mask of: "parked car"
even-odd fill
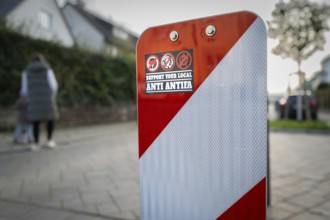
[[[298,96],[296,95],[291,95],[289,96],[281,99],[279,103],[279,110],[280,118],[284,119],[286,108],[288,111],[288,117],[291,119],[296,119],[297,117],[297,102]],[[310,108],[311,118],[315,120],[316,120],[318,115],[318,104],[316,100],[313,96],[309,95],[307,95],[309,110]],[[302,97],[303,116],[304,120],[306,118],[306,114],[305,99],[306,98]]]

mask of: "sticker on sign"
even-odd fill
[[[194,77],[193,68],[193,49],[181,51],[175,51],[145,55],[146,67],[146,86],[145,88],[146,94],[165,93],[174,93],[189,92],[193,92],[194,90],[193,75]]]

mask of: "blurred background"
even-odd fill
[[[149,27],[186,20],[244,10],[255,12],[265,21],[268,32],[268,69],[267,73],[270,156],[270,181],[268,219],[330,219],[330,98],[330,2],[326,0],[243,0],[231,1],[190,0],[158,2],[147,0],[138,1],[90,0],[0,0],[0,212],[0,219],[139,219],[139,192],[136,113],[135,46],[141,33]],[[57,144],[57,150],[30,153],[28,140],[23,138],[14,142],[13,137],[18,115],[17,104],[21,87],[21,74],[34,52],[42,53],[53,70],[59,86],[57,101],[61,118],[56,123],[54,137]],[[42,132],[42,142],[46,141]]]

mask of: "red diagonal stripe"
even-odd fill
[[[194,90],[196,91],[203,82],[212,71],[255,20],[257,15],[247,12],[236,13],[211,17],[152,28],[144,32],[140,38],[137,47],[137,55],[138,109],[139,145],[139,157],[141,157],[148,148],[191,96],[194,93],[149,94],[145,95],[145,55],[150,54],[190,49],[194,49]],[[210,24],[214,24],[218,28],[215,36],[211,38],[206,36],[203,30]],[[178,41],[174,43],[169,39],[169,34],[174,30],[179,31],[179,37]]]
[[[265,220],[266,218],[266,178],[264,178],[248,192],[242,197],[232,206],[216,219],[219,220]]]

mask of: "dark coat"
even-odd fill
[[[35,61],[30,63],[25,70],[27,74],[27,83],[29,103],[28,106],[28,119],[31,121],[40,121],[53,120],[58,118],[58,112],[56,102],[56,94],[50,88],[48,80],[47,74],[49,67],[46,63],[39,62]]]

